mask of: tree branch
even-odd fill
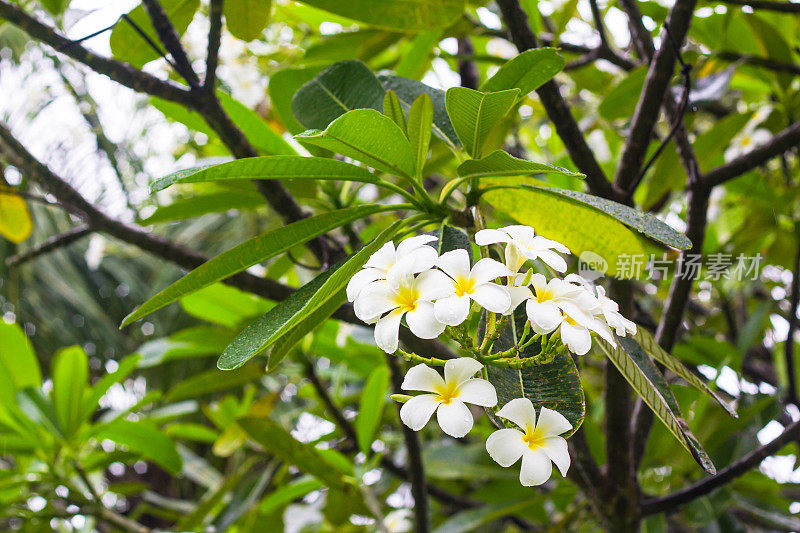
[[[798,327],[798,307],[800,304],[800,242],[798,242],[798,248],[795,255],[791,288],[790,295],[790,307],[788,315],[788,326],[787,337],[784,348],[784,353],[786,373],[788,382],[787,393],[787,401],[792,403],[796,406],[800,406],[800,399],[798,395],[795,366],[794,337]],[[797,230],[800,226],[796,225]]]
[[[770,141],[727,163],[704,174],[701,178],[704,187],[710,188],[742,175],[758,166],[792,148],[800,145],[800,121],[794,123],[774,136]]]
[[[800,75],[800,64],[784,62],[765,57],[742,54],[731,51],[721,51],[712,54],[712,57],[717,57],[723,60],[733,62],[743,61],[745,63],[777,72],[784,72],[796,75]]]
[[[778,452],[785,445],[800,437],[800,420],[791,424],[774,440],[750,452],[732,464],[721,470],[717,474],[697,482],[670,495],[660,498],[654,498],[643,502],[642,511],[645,516],[671,510],[707,494],[758,466],[765,458]]]
[[[160,40],[173,59],[176,68],[193,89],[199,88],[200,82],[180,42],[180,37],[168,17],[158,0],[141,0],[148,14],[154,29]]]
[[[586,180],[591,192],[606,198],[615,198],[614,190],[585,140],[577,122],[572,115],[569,106],[561,94],[558,86],[554,80],[550,80],[536,90],[549,117],[575,165],[587,176]],[[528,23],[527,16],[517,0],[498,0],[503,20],[508,29],[511,40],[520,52],[538,47],[538,42]]]
[[[70,229],[62,233],[53,236],[23,252],[5,259],[5,265],[9,268],[17,267],[37,257],[66,246],[67,246],[93,232],[89,225],[84,224]]]
[[[627,192],[641,170],[654,128],[657,121],[664,97],[674,73],[678,50],[682,44],[688,30],[696,0],[677,0],[665,22],[665,28],[661,36],[661,46],[655,53],[651,62],[642,92],[633,115],[625,146],[615,176],[614,183],[617,189]]]
[[[206,69],[204,84],[204,89],[208,92],[214,92],[216,83],[216,72],[218,65],[221,42],[223,0],[210,0],[209,13],[209,31],[207,48]]]
[[[480,76],[476,64],[471,60],[466,58],[474,55],[474,49],[470,38],[466,36],[458,37],[458,53],[461,58],[458,62],[458,70],[461,81],[461,86],[476,90],[479,85]]]
[[[783,2],[767,0],[719,0],[721,3],[730,5],[743,6],[749,6],[756,10],[762,10],[775,11],[785,13],[800,13],[800,4],[789,2]]]

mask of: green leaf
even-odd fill
[[[472,257],[472,245],[468,235],[464,230],[449,225],[445,225],[440,229],[431,233],[438,238],[437,247],[437,251],[439,255],[457,249],[466,249],[471,259]]]
[[[433,49],[437,44],[441,38],[442,32],[438,30],[418,34],[411,42],[410,45],[401,58],[395,69],[398,76],[414,79],[420,79],[429,68]]]
[[[233,329],[238,327],[264,312],[272,306],[270,302],[256,295],[222,283],[215,283],[192,292],[182,297],[179,304],[187,314],[204,321]]]
[[[0,319],[0,405],[10,405],[14,403],[15,393],[29,387],[39,389],[42,385],[42,379],[39,365],[31,344],[21,327],[17,324],[9,324]]]
[[[287,130],[292,134],[300,133],[306,129],[303,125],[298,122],[292,111],[292,99],[302,86],[320,73],[323,67],[310,67],[298,69],[288,68],[276,72],[269,77],[268,91],[272,107]]]
[[[304,477],[296,480],[284,486],[279,487],[274,491],[268,494],[260,503],[257,510],[263,515],[267,515],[277,510],[310,493],[323,487],[322,483],[318,480]]]
[[[116,59],[129,63],[138,68],[149,62],[161,57],[126,20],[120,20],[111,32],[110,41],[111,52]],[[161,0],[160,4],[179,35],[185,32],[199,7],[200,0]],[[141,4],[128,13],[128,17],[149,37],[152,42],[161,43],[153,27],[145,7]]]
[[[564,68],[565,62],[553,47],[528,50],[514,57],[501,66],[499,70],[479,88],[484,92],[492,92],[515,88],[520,89],[520,96],[526,95],[539,87],[552,78]]]
[[[84,404],[84,392],[88,385],[88,357],[82,348],[78,346],[72,346],[58,351],[55,355],[51,372],[53,384],[52,395],[53,401],[61,427],[66,437],[70,437],[76,432],[83,420]]]
[[[455,147],[461,145],[447,112],[445,104],[445,92],[434,88],[415,80],[393,75],[381,74],[377,77],[385,89],[395,91],[405,110],[409,110],[413,103],[421,94],[427,94],[431,99],[433,106],[433,131],[435,135],[445,142]]]
[[[342,263],[329,269],[296,291],[244,330],[225,350],[218,361],[218,367],[223,370],[230,370],[238,367],[257,354],[271,346],[283,335],[343,290],[349,280],[363,265],[376,250],[389,241],[404,221],[397,221],[381,233],[370,243]]]
[[[699,377],[688,369],[682,362],[659,346],[656,342],[652,335],[641,327],[637,327],[637,332],[632,336],[647,353],[660,363],[671,370],[690,384],[697,389],[710,395],[715,401],[721,405],[730,416],[738,419],[738,415],[733,407],[731,406],[715,392],[709,388],[707,384]]]
[[[138,368],[141,356],[137,354],[133,354],[120,361],[117,369],[113,372],[106,374],[89,389],[83,400],[83,420],[88,420],[97,408],[100,400],[103,397],[113,384],[121,382],[133,371]]]
[[[250,210],[265,206],[263,197],[231,191],[221,191],[174,200],[171,204],[159,206],[150,216],[140,221],[139,225],[147,225],[186,219],[200,216],[210,213],[226,212],[232,209]]]
[[[462,87],[453,87],[447,90],[445,101],[446,108],[456,133],[467,152],[474,158],[481,158],[483,147],[492,130],[497,126],[514,105],[520,93],[519,89],[513,89],[489,93],[485,93]]]
[[[541,187],[533,188],[521,188],[492,190],[483,194],[482,198],[495,208],[505,213],[520,223],[535,228],[537,233],[560,242],[567,246],[573,254],[579,255],[585,251],[590,251],[602,256],[608,265],[607,275],[618,275],[618,262],[620,257],[640,256],[645,257],[645,250],[636,235],[616,219],[592,207],[563,196],[549,192],[548,188]]]
[[[348,111],[367,108],[381,111],[385,90],[370,69],[360,61],[348,60],[331,65],[301,87],[292,99],[292,109],[296,120],[306,128],[324,130],[333,121]]]
[[[375,369],[370,375],[365,384],[360,397],[359,411],[354,424],[358,441],[358,447],[364,454],[369,454],[372,443],[380,422],[389,386],[389,374],[387,366],[382,366]]]
[[[396,94],[392,91],[387,91],[384,98],[383,105],[383,114],[388,117],[404,131],[406,127],[405,117],[399,100]]]
[[[122,321],[121,328],[177,300],[186,295],[229,277],[248,268],[285,252],[295,246],[354,220],[360,219],[385,209],[380,206],[371,205],[347,208],[307,218],[279,228],[248,240],[216,256],[184,276],[146,301]]]
[[[151,194],[177,183],[192,183],[234,180],[261,179],[330,180],[339,180],[378,184],[379,180],[365,168],[334,159],[317,157],[296,156],[270,156],[240,159],[217,165],[180,170],[157,180],[151,186]]]
[[[183,461],[176,448],[175,443],[156,426],[146,421],[131,421],[120,418],[110,423],[100,427],[95,436],[99,439],[107,439],[126,447],[133,452],[151,460],[175,476],[181,471]]]
[[[169,361],[220,354],[233,338],[233,334],[230,330],[213,326],[195,326],[178,331],[165,338],[160,338],[149,341],[140,346],[135,353],[141,357],[138,364],[139,368],[147,368],[159,365]]]
[[[409,112],[408,123],[406,127],[407,135],[415,156],[415,177],[421,180],[423,173],[423,169],[426,161],[431,138],[431,134],[433,123],[433,105],[429,95],[422,93],[414,102],[411,107]]]
[[[338,0],[302,0],[305,4],[376,27],[406,31],[427,31],[435,29],[443,29],[451,25],[463,12],[465,5],[465,0],[409,0],[401,2],[393,0],[350,0],[345,2]]]
[[[465,178],[515,176],[550,173],[565,175],[582,179],[586,175],[570,171],[564,168],[517,158],[502,150],[495,150],[483,158],[467,160],[460,164],[457,170],[459,176]]]
[[[628,73],[624,79],[606,94],[598,108],[600,116],[609,121],[631,117],[634,112],[640,96],[648,70],[646,65],[637,68]]]
[[[227,28],[233,36],[246,41],[251,41],[259,37],[261,33],[268,23],[270,14],[272,7],[272,0],[226,0],[223,4],[223,12]]]
[[[320,147],[354,159],[389,174],[412,177],[414,173],[414,152],[405,134],[391,119],[372,109],[357,109],[346,113],[330,124],[326,130],[310,130],[295,136],[298,141]]]
[[[681,415],[678,405],[663,376],[639,344],[634,340],[627,337],[617,337],[618,346],[613,347],[601,339],[595,339],[595,346],[608,357],[632,387],[673,435],[692,455],[700,466],[711,475],[716,474],[716,469],[705,451],[691,432]]]
[[[344,488],[349,486],[345,480],[345,474],[314,447],[296,440],[284,429],[274,421],[264,418],[247,417],[238,420],[238,424],[254,441],[268,452],[276,457],[321,480],[327,487]]]
[[[250,364],[229,372],[220,373],[218,369],[212,369],[183,380],[169,390],[165,397],[165,401],[174,402],[197,398],[204,395],[242,386],[255,381],[264,376],[264,370],[260,365]]]
[[[459,512],[446,520],[434,530],[434,533],[459,533],[467,531],[476,531],[482,526],[486,526],[495,521],[507,517],[525,509],[537,503],[531,500],[525,500],[511,503],[496,503],[483,505],[477,508]]]

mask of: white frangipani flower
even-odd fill
[[[636,334],[637,327],[634,322],[624,317],[619,311],[619,307],[618,303],[609,298],[605,294],[605,288],[598,286],[596,289],[597,293],[597,297],[600,307],[600,313],[609,327],[613,328],[618,336],[626,336],[628,332],[632,334]]]
[[[734,138],[730,145],[724,153],[724,161],[728,162],[747,153],[753,149],[770,141],[772,136],[769,130],[762,128],[745,127],[741,134]]]
[[[470,262],[467,250],[457,249],[445,253],[440,256],[437,263],[440,269],[450,276],[454,289],[454,295],[437,300],[434,304],[434,312],[438,321],[450,326],[456,326],[462,323],[468,317],[471,300],[476,302],[482,307],[491,312],[498,313],[506,311],[511,302],[509,292],[507,288],[490,281],[499,277],[514,275],[504,264],[489,258],[483,258],[470,268]]]
[[[348,283],[346,290],[348,301],[354,302],[361,291],[369,284],[375,281],[386,279],[389,271],[395,264],[406,257],[414,257],[413,273],[418,273],[432,268],[435,264],[438,257],[436,250],[426,244],[438,239],[432,235],[421,235],[404,239],[396,248],[392,241],[388,242],[372,255],[362,269],[353,276]]]
[[[398,347],[400,321],[405,314],[408,327],[419,338],[430,339],[438,337],[444,330],[446,326],[435,318],[433,301],[450,296],[454,291],[453,284],[443,272],[436,270],[426,270],[415,277],[413,273],[417,259],[412,255],[397,262],[387,274],[387,280],[375,281],[363,288],[355,302],[354,309],[358,318],[369,324],[375,323],[375,341],[382,350],[388,353],[394,353]]]
[[[383,521],[385,527],[388,533],[408,533],[413,531],[414,524],[412,519],[413,515],[412,510],[403,508],[404,509],[397,509],[388,513]]]
[[[537,273],[531,276],[530,284],[534,289],[530,299],[526,301],[526,311],[533,330],[539,334],[546,334],[555,330],[564,321],[564,314],[579,319],[586,323],[594,313],[595,308],[583,309],[580,303],[588,304],[585,300],[585,289],[558,278],[548,280],[541,274]]]
[[[484,366],[473,358],[449,359],[444,365],[444,380],[437,371],[423,364],[419,364],[411,368],[406,375],[402,385],[403,390],[418,390],[430,393],[416,396],[407,401],[401,408],[400,417],[404,424],[416,431],[422,430],[436,410],[438,424],[445,433],[453,437],[460,438],[467,434],[473,426],[473,417],[465,403],[469,403],[485,407],[491,407],[497,404],[496,392],[493,385],[487,380],[471,377]]]
[[[496,415],[511,421],[521,429],[502,429],[495,432],[487,439],[486,448],[490,456],[503,467],[509,467],[522,458],[519,482],[524,486],[538,486],[548,480],[552,472],[552,463],[555,463],[561,474],[565,477],[570,465],[570,460],[566,440],[559,436],[573,427],[564,416],[543,406],[539,414],[538,421],[533,403],[528,398],[518,398],[510,401],[498,411]]]
[[[517,272],[527,260],[539,259],[558,272],[564,272],[567,268],[566,262],[558,253],[569,253],[569,249],[559,242],[536,235],[533,228],[520,225],[513,225],[498,229],[486,229],[478,231],[475,235],[475,242],[481,246],[498,243],[507,243],[505,251],[506,264],[512,271]]]

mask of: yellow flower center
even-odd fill
[[[536,295],[536,300],[539,304],[553,299],[553,293],[545,289],[540,290],[536,289],[535,291]]]
[[[563,314],[564,320],[569,324],[573,326],[577,326],[577,322],[567,314]]]
[[[415,288],[404,286],[397,291],[395,297],[395,302],[400,309],[405,312],[413,312],[416,308],[419,297],[419,293]]]
[[[522,439],[525,444],[532,450],[539,448],[544,444],[545,438],[540,432],[528,427],[525,434]]]
[[[752,140],[750,136],[746,136],[741,139],[741,146],[748,146],[751,144]]]
[[[437,399],[444,405],[449,405],[453,399],[457,398],[459,395],[457,384],[453,382],[449,382],[444,385],[444,387],[438,387],[436,391],[437,395]]]
[[[470,295],[474,292],[475,286],[475,281],[469,278],[459,278],[454,281],[455,289],[455,294],[460,297],[466,295]]]

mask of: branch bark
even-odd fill
[[[160,40],[171,56],[182,77],[186,80],[193,89],[199,88],[200,82],[180,42],[180,38],[178,34],[158,0],[141,0],[148,14],[154,29]]]
[[[89,225],[84,224],[70,229],[62,233],[50,237],[44,241],[19,254],[6,258],[5,265],[10,268],[17,267],[35,258],[61,248],[65,247],[82,238],[92,233],[92,231]]]
[[[789,2],[783,2],[767,0],[719,0],[724,4],[740,6],[749,6],[756,10],[765,10],[786,13],[800,13],[800,4]]]
[[[784,353],[786,372],[788,382],[787,393],[787,401],[792,403],[796,406],[800,406],[800,399],[798,395],[796,375],[795,346],[794,337],[798,327],[798,307],[800,304],[800,243],[799,241],[795,257],[793,268],[793,274],[790,295],[790,307],[788,315],[788,326],[787,337],[784,348]],[[800,226],[796,226],[799,230]]]

